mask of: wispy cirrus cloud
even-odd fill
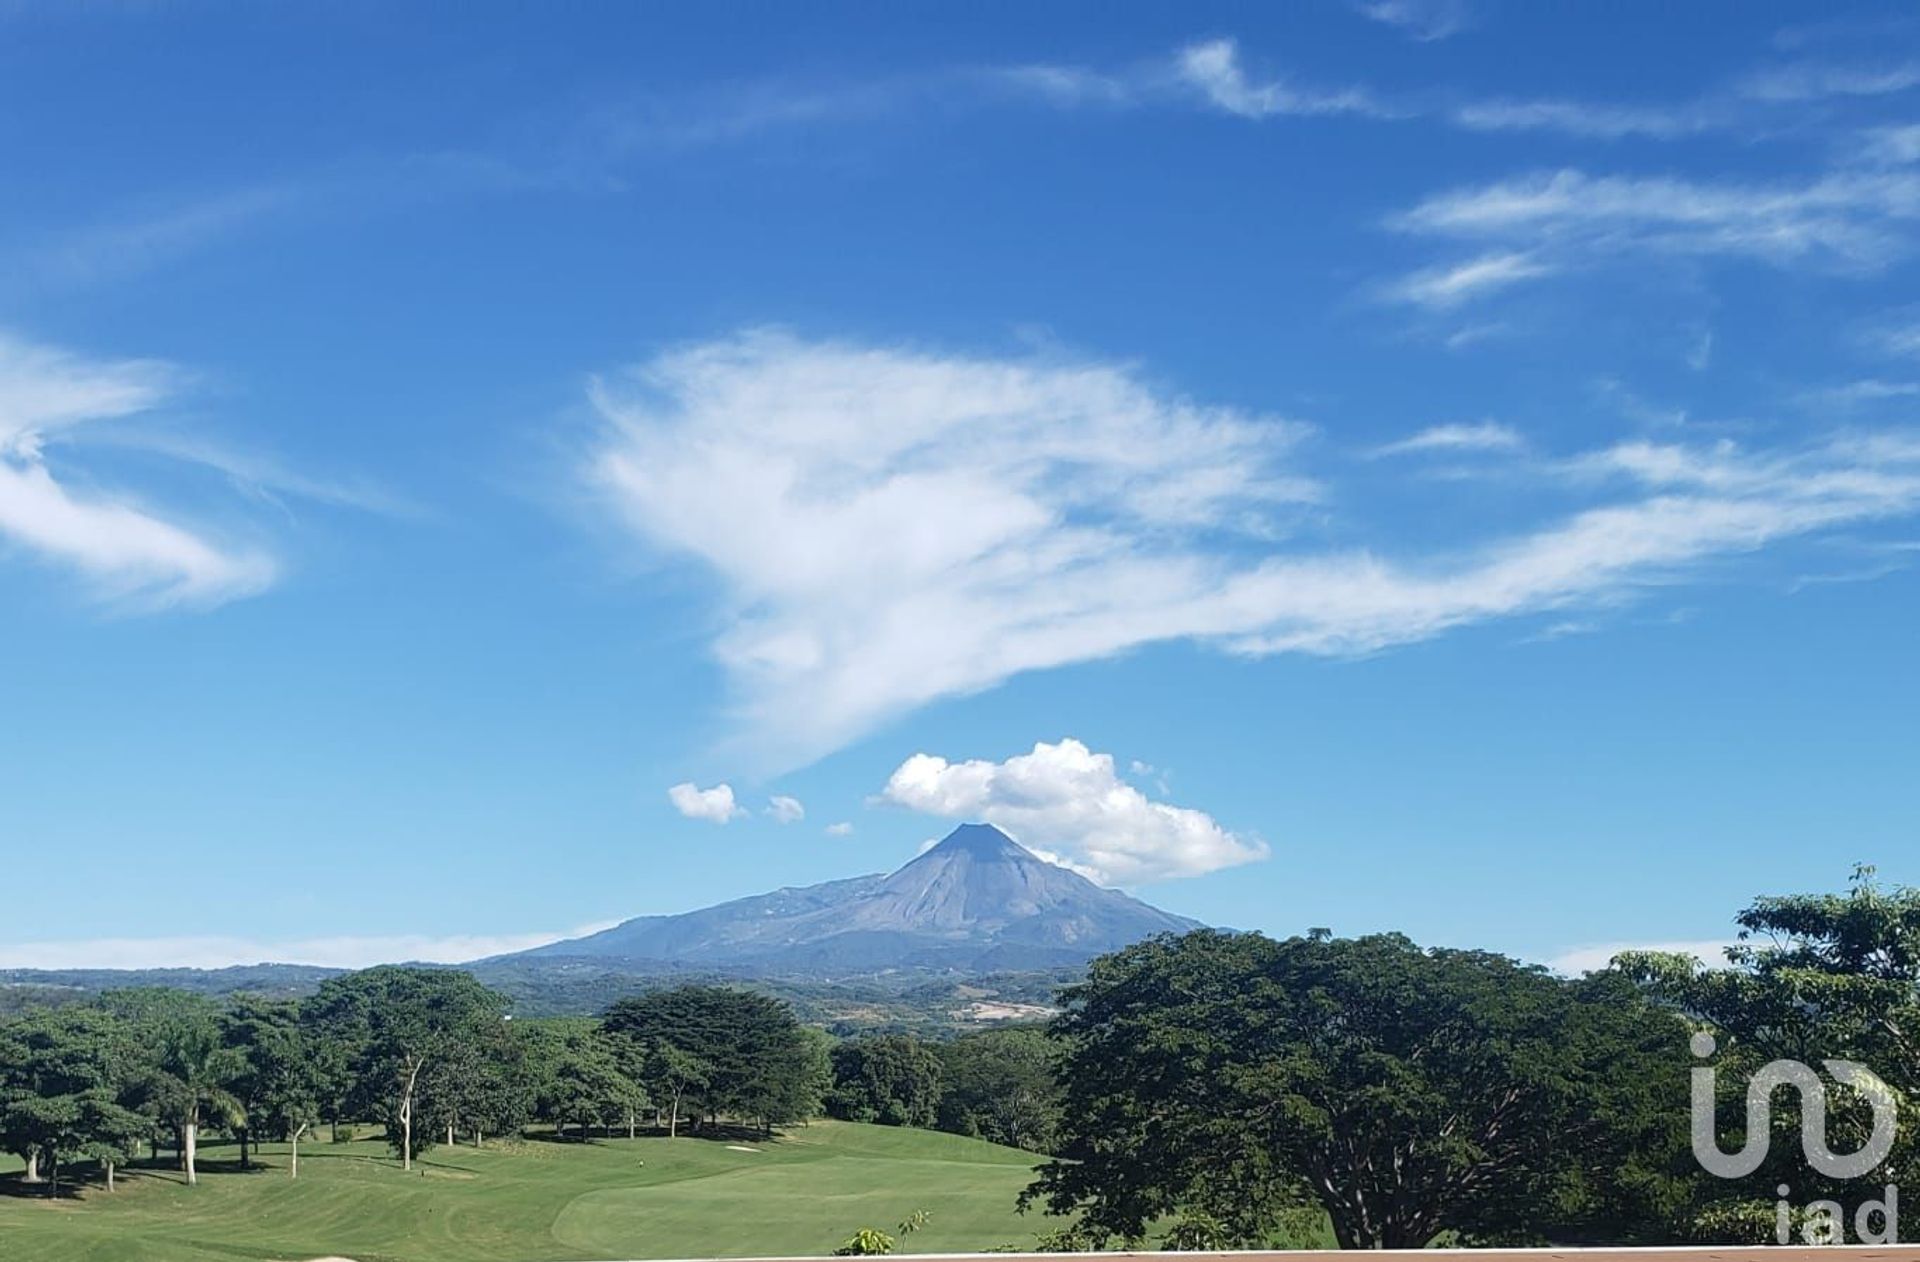
[[[160,405],[176,388],[181,375],[172,366],[150,360],[102,360],[0,334],[0,537],[32,556],[79,573],[97,594],[133,608],[216,603],[257,592],[273,582],[277,563],[257,545],[228,541],[179,517],[146,507],[131,492],[94,487],[49,463],[49,448],[61,445],[78,426],[145,413]]]
[[[1739,94],[1755,100],[1785,103],[1800,103],[1834,97],[1863,97],[1903,93],[1920,85],[1920,61],[1904,60],[1896,62],[1861,62],[1801,61],[1759,70],[1745,77],[1738,86]]]
[[[1195,402],[1154,388],[1133,368],[1087,360],[954,354],[756,332],[666,352],[593,390],[604,424],[584,472],[643,550],[696,564],[719,583],[727,628],[711,645],[732,684],[741,751],[775,767],[807,762],[931,701],[985,690],[1021,673],[1110,657],[1148,644],[1187,639],[1237,653],[1370,654],[1476,623],[1610,603],[1792,538],[1911,515],[1920,507],[1920,444],[1900,431],[1779,451],[1679,444],[1624,444],[1556,462],[1542,473],[1568,500],[1527,528],[1387,554],[1371,549],[1319,545],[1301,529],[1303,510],[1340,505],[1346,538],[1367,534],[1371,506],[1307,473],[1299,422]]]
[[[1329,90],[1302,88],[1280,78],[1254,79],[1243,67],[1235,40],[1217,39],[1187,46],[1175,58],[1179,80],[1196,90],[1206,102],[1225,112],[1253,120],[1271,117],[1352,114],[1380,117],[1393,113],[1364,88]]]
[[[1909,252],[1912,227],[1920,217],[1920,173],[1842,170],[1796,183],[1757,184],[1659,177],[1597,176],[1571,168],[1536,173],[1436,194],[1390,220],[1391,226],[1410,233],[1501,244],[1505,250],[1527,250],[1550,263],[1563,258],[1641,254],[1743,257],[1781,266],[1816,264],[1844,270],[1876,270]]]
[[[1363,17],[1397,29],[1410,38],[1424,42],[1444,40],[1473,26],[1477,16],[1475,6],[1467,0],[1358,0],[1353,6]]]
[[[1523,252],[1496,252],[1415,272],[1383,287],[1381,295],[1390,301],[1407,303],[1435,310],[1450,310],[1482,297],[1527,281],[1550,275],[1557,269]]]
[[[1387,456],[1426,453],[1497,452],[1511,452],[1525,449],[1525,438],[1516,430],[1493,420],[1475,423],[1452,423],[1428,427],[1406,438],[1374,448],[1372,455]]]
[[[1731,125],[1737,116],[1733,109],[1707,102],[1672,105],[1649,105],[1553,99],[1492,99],[1463,102],[1450,108],[1445,116],[1457,126],[1474,131],[1548,131],[1581,138],[1611,140],[1635,137],[1662,140],[1680,139]]]

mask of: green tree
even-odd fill
[[[1920,889],[1880,886],[1871,867],[1857,867],[1847,893],[1762,896],[1736,916],[1740,941],[1728,951],[1729,967],[1705,967],[1695,958],[1665,953],[1629,952],[1615,959],[1613,969],[1686,1017],[1698,1030],[1712,1036],[1722,1117],[1742,1119],[1745,1084],[1764,1063],[1785,1057],[1815,1066],[1830,1058],[1865,1064],[1901,1097],[1920,1090]],[[1846,1187],[1808,1168],[1799,1155],[1800,1103],[1796,1093],[1776,1095],[1770,1156],[1750,1177],[1733,1181],[1713,1180],[1694,1212],[1696,1238],[1768,1241],[1774,1230],[1772,1203],[1777,1185],[1786,1182],[1804,1199],[1839,1199]],[[1828,1092],[1827,1132],[1835,1151],[1857,1150],[1871,1132],[1873,1113],[1866,1098],[1848,1089]],[[1901,1128],[1884,1170],[1888,1182],[1904,1183],[1920,1162],[1913,1128]]]
[[[243,994],[235,997],[220,1018],[220,1030],[223,1044],[238,1054],[239,1059],[229,1085],[247,1119],[236,1132],[240,1143],[240,1162],[242,1169],[250,1168],[254,1125],[261,1115],[267,1085],[276,1067],[273,1063],[275,1049],[287,1046],[285,1031],[297,1029],[298,1009],[296,1004]]]
[[[58,1195],[63,1160],[90,1156],[101,1162],[111,1188],[113,1166],[126,1160],[131,1146],[146,1129],[145,1121],[122,1103],[128,1050],[124,1030],[112,1014],[96,1008],[75,1006],[29,1013],[0,1036],[0,1146],[26,1155],[32,1177],[45,1176],[50,1194]]]
[[[680,1085],[680,1099],[694,1104],[711,1119],[723,1114],[769,1127],[817,1113],[829,1077],[824,1047],[814,1033],[799,1025],[787,1003],[753,992],[729,987],[685,986],[621,1000],[610,1008],[603,1022],[607,1032],[645,1046],[674,1048],[698,1065],[699,1083],[687,1078]]]
[[[233,1089],[248,1069],[243,1053],[223,1041],[220,1010],[210,999],[181,991],[156,988],[148,990],[110,992],[103,1000],[113,1009],[127,1014],[135,1036],[147,1049],[146,1101],[159,1119],[170,1124],[178,1135],[181,1166],[190,1186],[198,1183],[197,1154],[200,1129],[206,1125],[239,1127],[247,1121],[244,1106]]]
[[[451,970],[382,966],[324,981],[308,1009],[317,1027],[345,1045],[357,1088],[351,1097],[378,1104],[387,1118],[389,1141],[410,1170],[413,1157],[430,1145],[432,1130],[420,1116],[422,1076],[434,1065],[460,1058],[460,1047],[495,1036],[505,1015],[506,999],[465,973]]]
[[[1150,1223],[1170,1218],[1205,1224],[1239,1246],[1268,1244],[1302,1203],[1323,1210],[1343,1248],[1419,1248],[1446,1232],[1464,1241],[1534,1240],[1589,1215],[1607,1193],[1588,1184],[1588,1170],[1612,1160],[1624,1140],[1616,1118],[1663,1073],[1685,1099],[1671,1054],[1675,1021],[1648,1008],[1621,1007],[1630,987],[1590,1003],[1578,988],[1503,957],[1472,951],[1423,950],[1396,934],[1341,941],[1318,936],[1276,942],[1257,936],[1203,931],[1148,941],[1096,961],[1054,1027],[1065,1045],[1063,1143],[1022,1202],[1043,1199],[1054,1212],[1082,1211],[1082,1224],[1098,1238],[1141,1239]],[[1626,1222],[1623,1234],[1662,1229],[1658,1223]]]
[[[243,1133],[243,1167],[246,1163],[246,1136],[258,1126],[290,1143],[289,1173],[291,1178],[298,1178],[300,1141],[319,1119],[327,1083],[315,1036],[302,1022],[298,1004],[242,996],[226,1016],[225,1037],[229,1046],[240,1052],[246,1064],[236,1081],[235,1091],[247,1112],[248,1128]]]
[[[911,1034],[883,1034],[848,1040],[834,1046],[831,1053],[833,1084],[827,1099],[828,1112],[834,1116],[857,1121],[931,1128],[935,1121],[940,1100],[942,1065],[934,1051]]]
[[[669,1139],[677,1137],[683,1101],[703,1091],[708,1084],[710,1075],[707,1067],[697,1056],[664,1039],[628,1040],[642,1049],[639,1081],[645,1085],[657,1107],[665,1107]]]
[[[551,1079],[552,1113],[562,1128],[569,1120],[579,1124],[579,1138],[585,1142],[592,1124],[607,1125],[608,1118],[619,1117],[631,1124],[635,1112],[646,1105],[646,1092],[624,1072],[612,1038],[596,1025],[581,1023],[563,1032]]]
[[[1055,1065],[1058,1049],[1042,1028],[1012,1027],[967,1034],[937,1047],[942,1066],[942,1086],[937,1125],[943,1129],[1037,1152],[1051,1152],[1058,1121],[1061,1093]]]

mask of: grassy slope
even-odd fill
[[[50,1202],[8,1179],[0,1180],[0,1256],[59,1262],[80,1260],[295,1259],[342,1253],[364,1262],[431,1262],[458,1259],[537,1260],[824,1254],[861,1225],[887,1229],[918,1208],[932,1211],[928,1228],[902,1241],[910,1251],[974,1251],[1031,1239],[1049,1220],[1015,1215],[1012,1201],[1030,1177],[1033,1155],[951,1135],[821,1121],[746,1153],[706,1139],[610,1140],[587,1145],[530,1142],[511,1148],[433,1150],[411,1175],[389,1160],[380,1142],[304,1145],[298,1182],[286,1178],[284,1145],[267,1145],[265,1167],[248,1174],[230,1171],[231,1149],[208,1148],[201,1186],[188,1190],[171,1171],[134,1171],[113,1195],[92,1187],[79,1197]]]

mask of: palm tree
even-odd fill
[[[197,1184],[196,1158],[198,1129],[202,1124],[239,1125],[245,1122],[245,1108],[227,1086],[246,1066],[240,1051],[222,1045],[218,1027],[209,1015],[191,1009],[174,1015],[162,1028],[156,1059],[160,1080],[157,1093],[163,1117],[180,1127],[182,1160],[189,1186]]]

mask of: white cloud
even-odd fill
[[[1478,423],[1451,423],[1428,427],[1406,438],[1375,448],[1373,454],[1383,456],[1434,452],[1493,451],[1518,451],[1526,445],[1520,432],[1492,420]]]
[[[1234,835],[1202,811],[1153,801],[1117,775],[1112,755],[1093,752],[1071,737],[1056,744],[1037,743],[1031,752],[997,763],[980,759],[956,763],[923,752],[907,759],[891,776],[881,795],[885,801],[940,818],[982,820],[1001,828],[1038,854],[1106,884],[1130,884],[1197,875],[1266,858],[1268,851],[1263,842]]]
[[[1384,115],[1389,112],[1364,90],[1355,89],[1327,92],[1299,89],[1278,80],[1257,83],[1251,80],[1240,65],[1236,43],[1227,38],[1192,45],[1182,50],[1176,61],[1178,79],[1197,91],[1216,108],[1250,120],[1280,115],[1324,115],[1339,114]]]
[[[1867,161],[1898,165],[1920,162],[1920,124],[1907,124],[1869,129],[1864,135],[1860,155]]]
[[[1411,38],[1425,42],[1443,40],[1473,24],[1474,13],[1467,0],[1361,0],[1354,6],[1362,15],[1374,21],[1397,28]]]
[[[79,571],[101,595],[135,604],[213,603],[257,592],[271,583],[277,570],[272,559],[256,548],[221,543],[206,533],[142,507],[130,495],[92,488],[80,492],[49,463],[48,450],[78,425],[143,413],[163,402],[179,376],[169,366],[150,360],[100,361],[0,334],[0,536],[41,558]]]
[[[770,800],[765,812],[777,822],[784,825],[800,821],[805,817],[804,805],[796,798],[784,795],[775,795]]]
[[[683,782],[670,787],[667,792],[668,798],[677,811],[685,817],[723,824],[747,813],[736,802],[734,792],[728,784],[722,783],[710,789],[701,789],[691,782]]]
[[[1565,168],[1449,192],[1429,198],[1391,222],[1402,230],[1451,238],[1500,241],[1509,251],[1532,250],[1551,263],[1572,254],[1616,254],[1626,252],[1744,256],[1783,266],[1808,260],[1861,269],[1879,268],[1906,251],[1908,231],[1920,214],[1920,173],[1901,171],[1841,171],[1803,183],[1766,185],[1659,178],[1599,177]]]
[[[1740,94],[1756,100],[1779,103],[1796,103],[1837,96],[1873,96],[1904,92],[1920,84],[1920,62],[1909,61],[1875,66],[1840,63],[1798,62],[1760,71],[1743,80],[1739,87]]]
[[[836,837],[843,837],[851,835],[854,831],[854,827],[851,822],[841,821],[827,826],[824,831],[826,835]]]
[[[1901,324],[1880,329],[1874,336],[1873,340],[1879,349],[1888,354],[1903,356],[1920,357],[1920,324]]]
[[[1902,381],[1891,381],[1875,378],[1867,378],[1809,392],[1807,396],[1810,400],[1844,408],[1866,403],[1920,395],[1920,382]]]
[[[1736,943],[1731,939],[1650,942],[1617,942],[1571,948],[1545,961],[1549,968],[1564,975],[1573,976],[1606,968],[1615,955],[1630,951],[1642,951],[1672,953],[1694,956],[1709,966],[1722,967],[1726,964],[1724,950]]]
[[[386,963],[459,963],[529,949],[558,940],[582,936],[614,926],[610,920],[565,931],[491,935],[346,935],[288,939],[261,939],[211,935],[152,938],[104,938],[0,944],[0,969],[75,969],[214,968],[265,963],[302,964],[351,969]]]
[[[1336,550],[1291,537],[1297,514],[1327,490],[1293,468],[1301,425],[1165,395],[1129,369],[1096,363],[944,355],[755,334],[666,353],[635,371],[629,390],[600,385],[594,396],[607,423],[590,467],[609,504],[647,547],[696,561],[719,581],[725,628],[712,647],[733,685],[744,752],[773,765],[804,763],[930,701],[985,690],[1019,673],[1109,657],[1143,645],[1187,638],[1242,653],[1365,654],[1474,622],[1615,602],[1652,584],[1672,584],[1700,566],[1803,534],[1910,515],[1920,506],[1920,446],[1902,434],[1783,452],[1715,446],[1625,444],[1544,469],[1549,494],[1563,478],[1574,508],[1508,534],[1412,547],[1396,560],[1358,546]],[[1369,503],[1332,497],[1349,538],[1365,536]]]
[[[1305,428],[1294,423],[1160,396],[1126,369],[1097,363],[946,356],[758,334],[667,353],[636,372],[633,392],[602,385],[594,396],[611,426],[590,470],[624,520],[649,543],[707,564],[726,582],[731,610],[714,651],[737,683],[743,718],[772,760],[812,758],[923,702],[989,687],[1017,671],[1104,656],[1153,639],[1185,598],[1217,580],[1217,568],[1189,539],[1269,538],[1317,489],[1282,464]]]
[[[1387,287],[1384,293],[1388,299],[1438,310],[1446,310],[1519,283],[1551,274],[1556,269],[1523,253],[1503,252],[1483,255],[1463,262],[1418,271]]]
[[[1724,111],[1702,104],[1678,106],[1644,106],[1551,99],[1537,100],[1491,99],[1460,104],[1447,115],[1455,125],[1474,131],[1553,131],[1581,138],[1611,140],[1633,137],[1674,140],[1726,125],[1730,118]]]

